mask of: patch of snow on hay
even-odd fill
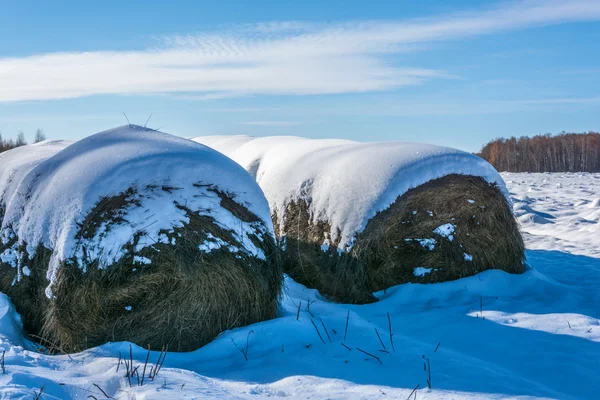
[[[433,232],[434,233],[446,238],[451,241],[453,241],[454,236],[453,235],[454,232],[456,227],[455,225],[450,223],[446,223],[434,229]]]
[[[471,262],[473,260],[473,256],[467,253],[463,253],[464,259],[467,261]]]
[[[148,265],[152,263],[152,262],[149,258],[141,256],[135,255],[134,258],[134,262]]]
[[[422,239],[416,238],[414,239],[408,238],[403,240],[407,241],[405,242],[415,241],[419,242],[419,243],[422,247],[427,249],[431,251],[434,250],[435,246],[438,242],[433,238],[420,238]]]
[[[422,277],[428,274],[433,270],[432,268],[416,267],[413,272],[414,276],[421,277]]]
[[[0,260],[4,263],[8,264],[12,267],[15,268],[17,265],[17,252],[11,248],[7,248],[1,255],[0,253]]]
[[[160,238],[160,232],[170,232],[188,222],[187,214],[179,205],[204,216],[212,217],[221,228],[229,230],[249,254],[264,258],[263,252],[253,244],[247,235],[256,233],[256,224],[244,222],[220,205],[222,201],[213,188],[227,194],[261,219],[264,226],[262,234],[274,235],[268,205],[256,182],[236,163],[210,148],[192,141],[133,125],[128,125],[96,134],[65,147],[63,142],[53,145],[33,147],[36,156],[24,154],[32,162],[24,164],[12,161],[16,166],[13,174],[20,178],[2,181],[6,209],[1,231],[15,232],[21,243],[26,243],[30,258],[40,243],[53,251],[47,276],[50,283],[47,289],[47,296],[52,297],[51,287],[55,282],[58,269],[62,262],[75,258],[83,270],[90,262],[97,262],[101,269],[118,261],[124,254],[124,246],[132,241],[136,233],[143,232],[150,238]],[[126,207],[126,223],[101,224],[91,238],[77,237],[81,222],[101,199],[123,193],[132,188],[136,190],[130,197],[136,201]],[[154,244],[155,240],[139,241],[136,251]],[[39,205],[51,205],[50,209]]]
[[[268,199],[272,212],[277,214],[280,224],[284,223],[288,205],[293,201],[307,201],[312,222],[325,221],[330,225],[330,238],[342,251],[349,251],[357,234],[363,231],[368,221],[378,213],[388,208],[404,193],[431,180],[451,174],[459,174],[479,176],[491,183],[496,183],[508,198],[508,193],[501,177],[491,165],[475,155],[451,148],[425,144],[396,142],[380,143],[362,143],[346,140],[324,139],[311,139],[296,137],[270,137],[256,138],[245,136],[207,136],[192,139],[223,153],[244,167],[257,181]]]

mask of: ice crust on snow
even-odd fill
[[[223,228],[231,231],[244,248],[235,250],[265,258],[263,254],[246,235],[259,229],[262,234],[273,235],[268,205],[258,185],[240,166],[218,152],[195,142],[138,126],[128,125],[96,134],[70,145],[64,142],[49,142],[9,151],[1,156],[0,161],[7,160],[10,169],[2,168],[0,185],[1,201],[5,211],[0,233],[5,244],[15,237],[19,240],[10,248],[15,252],[17,247],[26,244],[29,257],[33,255],[38,244],[42,244],[53,251],[47,277],[50,282],[46,295],[52,296],[51,288],[60,264],[73,258],[85,269],[86,264],[97,260],[101,269],[119,260],[124,254],[123,245],[132,242],[135,233],[142,232],[152,240],[140,240],[136,252],[161,240],[160,231],[169,231],[188,222],[187,214],[175,204],[183,205],[192,211],[211,217]],[[77,237],[79,226],[90,211],[102,198],[123,193],[132,187],[137,190],[131,196],[135,203],[126,209],[126,223],[102,224],[91,239]],[[220,199],[214,189],[226,193],[245,206],[262,220],[261,227],[242,221],[220,205]],[[12,260],[12,252],[5,253],[3,258]]]
[[[283,222],[287,206],[291,201],[304,200],[309,203],[309,212],[313,221],[326,221],[331,225],[330,238],[340,249],[347,250],[351,247],[355,236],[365,228],[368,220],[387,208],[400,196],[410,189],[449,174],[462,174],[480,176],[489,182],[498,184],[503,193],[508,196],[503,180],[491,165],[479,157],[456,149],[426,144],[396,142],[380,143],[362,143],[346,140],[324,139],[310,139],[290,136],[256,138],[248,136],[205,136],[192,139],[220,151],[240,164],[256,179],[269,201],[271,209]]]

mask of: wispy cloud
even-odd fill
[[[333,25],[286,22],[240,26],[220,32],[163,38],[160,47],[139,51],[60,53],[44,54],[18,58],[0,58],[0,102],[73,98],[98,94],[139,94],[180,93],[205,99],[242,95],[263,94],[307,95],[382,91],[423,83],[432,79],[455,77],[446,71],[429,68],[398,65],[385,56],[409,51],[420,44],[498,33],[503,31],[568,22],[600,19],[600,1],[594,0],[503,2],[491,8],[464,13],[439,16],[434,18],[393,22],[369,21]]]
[[[546,105],[549,104],[559,104],[563,105],[568,104],[600,104],[600,96],[596,97],[576,98],[557,98],[547,99],[525,100],[519,101],[519,103],[524,104],[533,104],[531,105],[540,104]]]
[[[243,122],[240,122],[241,125],[245,125],[266,126],[276,126],[280,127],[285,126],[296,126],[301,125],[301,123],[297,121],[247,121]]]

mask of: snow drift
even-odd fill
[[[342,301],[365,302],[373,299],[370,292],[408,281],[425,282],[453,279],[473,274],[485,269],[498,268],[513,272],[523,272],[523,243],[506,198],[507,192],[501,177],[491,165],[477,156],[456,149],[424,144],[392,142],[386,143],[361,143],[343,140],[317,140],[293,137],[208,136],[193,139],[227,155],[244,167],[257,181],[268,199],[276,232],[285,251],[287,272],[301,282]],[[432,183],[419,192],[419,202],[410,201],[413,191],[428,183]],[[414,273],[416,268],[426,268],[430,273],[424,274]]]
[[[113,340],[127,340],[157,348],[167,345],[174,350],[191,350],[208,342],[223,330],[270,318],[275,315],[282,276],[274,251],[274,236],[267,203],[259,187],[237,164],[206,146],[142,127],[130,125],[96,134],[66,147],[50,157],[50,149],[30,156],[32,161],[16,166],[12,174],[20,179],[4,179],[0,185],[4,210],[1,228],[1,290],[10,295],[24,318],[25,326],[69,352]],[[28,155],[28,148],[14,150]],[[11,151],[4,157],[15,158]]]

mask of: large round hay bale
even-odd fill
[[[22,293],[10,289],[3,280],[0,290],[8,292],[29,329],[62,351],[77,351],[111,341],[127,340],[156,349],[166,346],[175,351],[189,351],[204,345],[225,330],[273,318],[277,312],[282,276],[268,205],[258,185],[239,165],[206,146],[145,128],[130,125],[96,134],[73,144],[42,162],[27,173],[14,191],[17,195],[7,201],[2,226],[3,233],[12,231],[15,239],[10,249],[16,256],[15,271],[29,269],[29,277],[35,277],[36,310],[30,312]]]
[[[212,136],[193,139],[224,153],[239,163],[255,177],[269,201],[276,234],[284,251],[284,270],[294,279],[337,301],[356,303],[375,301],[372,292],[405,282],[440,282],[472,275],[487,269],[500,269],[513,273],[524,272],[524,245],[516,222],[511,211],[504,182],[494,168],[479,157],[457,150],[438,146],[409,143],[360,143],[342,140],[315,140],[292,137],[269,137],[265,138]]]

